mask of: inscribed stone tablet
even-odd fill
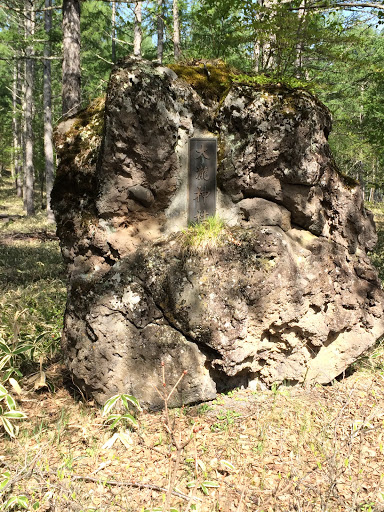
[[[216,178],[217,156],[217,140],[213,138],[191,138],[189,142],[189,196],[188,223],[198,223],[210,216],[214,216],[216,209]]]

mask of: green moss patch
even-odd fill
[[[76,135],[83,132],[85,127],[95,135],[102,135],[104,120],[105,97],[101,97],[96,99],[85,109],[78,113],[76,120],[69,131],[67,135]]]
[[[232,73],[231,78],[232,82],[242,85],[246,85],[262,89],[277,88],[284,88],[290,90],[302,89],[313,93],[314,89],[313,84],[298,79],[294,77],[281,77],[274,75],[259,74],[255,75],[237,74]]]
[[[61,164],[58,169],[58,176],[64,172],[66,174],[68,168],[76,167],[78,172],[85,174],[92,172],[98,156],[104,125],[104,118],[105,98],[103,97],[95,100],[85,109],[79,112],[68,130],[64,132],[60,132],[60,125],[55,134],[55,143],[56,149],[61,160]]]
[[[220,64],[216,66],[209,64],[202,64],[189,66],[187,65],[173,64],[168,66],[181,78],[191,85],[194,90],[204,99],[219,102],[227,93],[232,83],[231,77],[232,71],[226,64]]]
[[[195,65],[172,64],[168,66],[181,78],[191,85],[202,98],[217,102],[221,102],[226,95],[233,84],[246,85],[262,90],[282,88],[293,91],[299,89],[314,92],[313,84],[298,79],[294,77],[279,77],[274,75],[256,74],[255,75],[243,74],[231,68],[224,63],[210,64],[200,63]]]

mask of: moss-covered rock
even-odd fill
[[[104,108],[101,100],[57,128],[56,143],[60,161],[53,198],[62,250],[68,264],[69,284],[63,343],[65,358],[75,381],[101,404],[112,394],[124,392],[136,395],[146,406],[160,406],[155,387],[161,386],[161,362],[165,363],[168,380],[174,382],[185,369],[189,371],[181,389],[174,395],[174,405],[212,399],[217,390],[262,382],[330,382],[384,333],[383,296],[377,276],[366,255],[376,239],[372,216],[364,208],[360,186],[340,175],[333,161],[327,139],[332,126],[329,111],[309,92],[286,84],[262,83],[253,77],[240,76],[219,62],[169,68],[134,58],[122,62],[112,73]],[[221,220],[216,231],[201,234],[211,242],[202,244],[200,235],[187,230],[188,141],[191,137],[218,137],[217,212]]]

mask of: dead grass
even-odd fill
[[[176,434],[184,441],[193,432],[192,440],[183,451],[174,488],[184,496],[198,498],[190,502],[172,495],[172,507],[180,511],[190,510],[193,502],[197,511],[353,511],[384,510],[384,401],[383,372],[371,373],[359,372],[329,387],[317,386],[311,389],[289,388],[253,393],[247,390],[238,390],[211,403],[172,411],[171,416]],[[111,449],[102,447],[113,433],[104,426],[100,411],[82,399],[76,400],[63,384],[63,370],[60,364],[46,368],[48,378],[56,384],[57,393],[27,393],[18,402],[29,417],[21,426],[19,437],[13,442],[4,436],[0,439],[1,463],[16,479],[5,495],[26,494],[31,505],[36,504],[36,510],[75,511],[139,511],[163,506],[176,454],[169,435],[163,425],[162,414],[144,412],[139,417],[139,429],[130,435],[132,444],[125,446],[117,441]],[[209,481],[217,484],[217,488],[207,488],[209,495],[204,494],[200,484]],[[130,487],[129,483],[143,484],[143,488]],[[188,482],[196,481],[194,488],[188,489]],[[121,482],[117,486],[106,482]],[[155,491],[151,486],[165,489]]]
[[[17,399],[18,405],[29,417],[21,423],[19,435],[14,441],[0,430],[0,510],[4,510],[8,498],[24,495],[28,498],[28,510],[64,512],[99,512],[163,510],[170,479],[175,472],[175,493],[171,497],[171,507],[182,512],[194,510],[202,512],[291,512],[295,511],[322,512],[378,512],[384,510],[384,347],[380,344],[356,365],[353,374],[330,386],[318,386],[308,389],[283,387],[256,393],[241,389],[219,397],[214,402],[171,411],[171,422],[175,438],[181,443],[193,437],[182,451],[178,468],[174,471],[177,454],[172,437],[165,427],[162,413],[143,412],[139,416],[139,428],[130,434],[131,443],[122,444],[118,439],[111,448],[103,447],[113,434],[105,425],[101,411],[85,399],[71,383],[61,363],[52,363],[46,346],[40,348],[46,355],[43,367],[49,382],[53,383],[55,392],[33,391],[30,368],[21,382],[25,392]],[[0,238],[0,333],[12,336],[14,312],[25,311],[18,319],[21,339],[35,339],[38,333],[47,330],[57,335],[60,329],[65,297],[64,278],[57,242],[38,235],[21,237],[8,226]]]

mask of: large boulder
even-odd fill
[[[127,59],[114,69],[109,84],[105,108],[102,100],[57,127],[56,146],[60,162],[52,198],[63,255],[69,271],[68,296],[63,335],[63,348],[67,364],[77,384],[101,403],[116,392],[132,393],[150,408],[162,405],[156,387],[161,386],[161,366],[164,362],[168,381],[173,384],[184,370],[188,371],[178,392],[173,395],[173,405],[213,399],[216,392],[242,385],[282,383],[327,383],[339,375],[384,333],[383,296],[378,277],[366,254],[377,242],[372,216],[364,207],[360,185],[339,173],[331,156],[327,140],[332,122],[327,108],[306,91],[289,89],[281,85],[260,87],[242,77],[223,83],[224,69],[210,68],[211,76],[205,76],[203,67],[170,69],[138,59]],[[188,138],[204,136],[218,138],[217,212],[226,224],[210,251],[188,246],[187,220]],[[192,77],[189,82],[177,75]]]

